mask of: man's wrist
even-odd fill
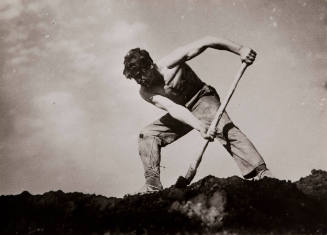
[[[241,50],[245,47],[243,45],[239,45],[237,51],[237,53],[240,57],[241,55]]]
[[[200,132],[205,132],[206,130],[206,129],[202,122],[201,121],[197,121],[199,122],[197,123],[195,129]]]

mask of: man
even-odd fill
[[[237,44],[228,40],[211,37],[206,37],[180,48],[179,48],[159,62],[155,64],[147,51],[136,48],[129,51],[124,59],[125,68],[123,74],[129,79],[134,79],[140,86],[140,94],[143,99],[157,107],[168,112],[167,114],[144,128],[139,135],[139,152],[145,171],[145,184],[143,191],[148,192],[157,191],[163,189],[160,179],[160,149],[188,133],[193,129],[198,130],[203,138],[211,141],[216,137],[220,141],[236,162],[244,178],[248,179],[256,177],[258,179],[271,175],[263,159],[250,141],[232,122],[225,111],[216,129],[207,132],[210,124],[215,115],[220,103],[219,96],[214,88],[205,84],[195,73],[186,62],[197,56],[208,48],[220,50],[226,50],[240,56],[241,61],[251,65],[254,61],[256,56],[256,52],[249,48]]]

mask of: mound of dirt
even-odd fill
[[[327,171],[313,170],[310,175],[294,182],[266,178],[260,181],[247,181],[235,176],[222,179],[211,176],[206,177],[183,190],[172,187],[156,193],[141,195],[127,195],[123,198],[107,198],[103,196],[78,193],[64,193],[60,191],[51,191],[41,195],[33,195],[25,191],[18,195],[0,196],[1,217],[0,222],[0,234],[177,234],[309,234],[327,234]]]

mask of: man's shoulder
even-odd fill
[[[160,70],[164,72],[169,72],[179,70],[180,68],[189,67],[190,67],[186,62],[182,62],[174,65],[174,67],[170,67],[171,63],[170,64],[169,58],[166,58],[166,57],[158,61],[157,65]]]
[[[167,70],[169,65],[169,62],[167,57],[165,57],[161,58],[160,60],[158,60],[156,64],[160,70]]]
[[[139,94],[143,97],[149,95],[149,91],[148,91],[143,87],[141,86],[139,90]]]
[[[162,68],[171,69],[179,65],[181,63],[176,63],[176,62],[180,56],[181,52],[181,48],[178,48],[176,49],[160,59],[159,59],[157,64]]]
[[[154,92],[153,92],[150,90],[146,88],[142,87],[140,87],[139,92],[140,96],[145,100],[149,102],[151,102],[151,98],[155,95]]]

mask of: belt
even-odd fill
[[[190,100],[186,102],[185,107],[189,109],[191,109],[196,102],[203,96],[211,94],[215,94],[219,97],[215,89],[215,88],[212,87],[204,83],[203,83],[201,88],[192,96]]]

